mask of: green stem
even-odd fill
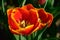
[[[24,6],[26,2],[26,0],[23,0],[22,6]]]
[[[47,4],[48,0],[46,0],[46,2],[44,6],[44,10]]]
[[[52,5],[53,8],[54,0],[52,0],[51,4],[52,2],[51,6]]]
[[[25,5],[26,1],[27,0],[18,0],[19,6],[21,7]]]
[[[19,35],[19,40],[21,40],[21,35]]]
[[[45,31],[47,29],[48,25],[46,25],[46,28],[42,31],[38,37],[38,40],[40,40],[42,35]]]
[[[41,7],[41,5],[39,4],[40,9]]]
[[[21,8],[22,4],[22,0],[18,0],[19,5]]]
[[[4,13],[5,13],[4,2],[4,0],[2,0],[2,8]]]
[[[31,35],[28,35],[28,40],[31,40]]]
[[[15,36],[16,40],[20,40],[20,35],[16,35],[14,33],[14,37]]]

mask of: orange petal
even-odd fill
[[[14,9],[8,9],[7,12],[8,18],[8,22],[11,27],[11,28],[16,29],[18,29],[15,24],[14,26],[15,23],[13,21],[12,19],[11,21],[11,17],[12,11]]]
[[[11,33],[19,35],[19,33],[20,35],[19,30],[14,30],[13,27],[12,29],[10,25],[9,28],[11,32]]]
[[[8,11],[8,16],[9,14],[8,18],[8,22],[12,29],[17,30],[15,29],[19,29],[19,27],[17,27],[16,23],[15,23],[13,19],[12,21],[12,16],[13,18],[12,14],[15,14],[11,12],[10,14]]]
[[[14,13],[14,17],[17,22],[20,22],[18,21],[22,20],[22,15],[18,9],[16,8],[17,9],[13,9],[12,13]]]
[[[17,30],[15,29],[19,29],[12,19],[11,20],[11,16],[9,16],[8,22],[12,29]]]
[[[14,8],[11,8],[7,10],[7,15],[8,17],[11,13],[13,9]]]
[[[21,30],[20,33],[24,35],[29,35],[31,32],[34,26],[35,25],[30,25],[24,28],[19,29]]]

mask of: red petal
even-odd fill
[[[34,9],[33,5],[32,4],[28,4],[28,5],[21,7],[24,9],[31,10],[29,9]]]
[[[31,9],[30,12],[30,23],[32,24],[36,24],[38,20],[38,14],[37,10]]]
[[[18,10],[20,11],[22,15],[22,19],[24,20],[28,20],[29,18],[29,11],[25,9],[20,8],[22,9]]]
[[[15,30],[18,29],[19,29],[16,24],[15,24],[11,18],[11,16],[9,16],[8,22],[11,28]]]
[[[42,8],[39,10],[38,9],[39,18],[42,20],[40,21],[44,21],[48,16],[44,9]]]
[[[53,15],[48,13],[48,18],[44,21],[48,23],[48,26],[50,26],[53,20]]]
[[[20,22],[18,21],[22,20],[22,15],[18,9],[14,9],[12,13],[14,13],[14,17],[17,22]]]

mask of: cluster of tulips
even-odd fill
[[[28,35],[34,33],[32,32],[37,32],[35,31],[40,30],[44,28],[44,26],[45,28],[47,24],[49,28],[53,20],[53,15],[50,13],[45,11],[44,8],[36,8],[32,6],[34,5],[30,4],[27,4],[27,5],[20,7],[15,8],[11,8],[7,10],[7,14],[8,20],[9,28],[11,32],[11,33],[20,35],[20,34],[24,35]]]

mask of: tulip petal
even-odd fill
[[[18,21],[22,20],[22,15],[18,9],[16,8],[17,9],[13,9],[12,13],[14,14],[14,17],[17,22],[20,22]]]
[[[19,29],[21,30],[20,33],[24,35],[26,35],[30,34],[34,26],[35,25],[30,25],[24,28]]]
[[[28,5],[21,7],[24,9],[31,10],[29,9],[34,9],[33,5],[32,4],[28,4]]]
[[[48,23],[48,26],[50,26],[53,20],[53,15],[47,12],[48,14],[48,18],[43,22]]]
[[[37,10],[31,9],[30,12],[30,23],[33,24],[37,23],[38,19],[38,14]]]
[[[22,8],[18,10],[21,12],[22,16],[22,20],[28,20],[29,18],[29,11],[25,9],[22,9]]]
[[[38,10],[39,18],[42,20],[40,21],[44,21],[48,16],[47,14],[43,8],[42,8]]]
[[[11,8],[7,10],[7,16],[11,15],[13,8]]]

